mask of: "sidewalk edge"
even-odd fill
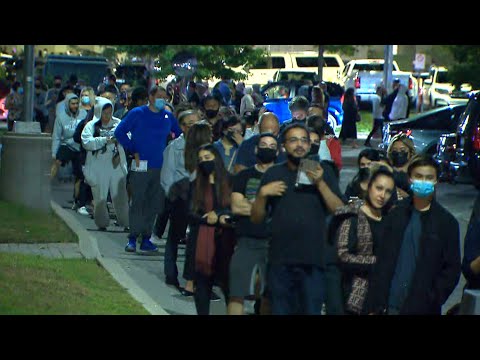
[[[97,239],[84,228],[77,220],[74,216],[64,209],[55,201],[51,200],[51,207],[55,214],[61,218],[66,224],[79,238],[79,246],[81,254],[87,259],[96,259],[102,266],[120,285],[152,315],[170,315],[156,302],[140,287],[136,283],[121,267],[115,259],[107,259],[102,256],[99,249]]]

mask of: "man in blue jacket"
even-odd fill
[[[140,247],[140,252],[154,252],[159,249],[151,243],[150,236],[156,214],[161,212],[165,198],[165,194],[160,184],[160,176],[163,163],[163,153],[166,147],[169,134],[173,132],[176,138],[182,132],[174,115],[165,109],[167,94],[164,88],[154,85],[149,92],[149,104],[132,109],[117,127],[115,131],[115,136],[118,141],[126,150],[138,155],[139,161],[132,161],[130,177],[132,196],[129,212],[130,232],[125,252],[136,252],[137,237],[142,236],[142,241]]]

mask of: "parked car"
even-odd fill
[[[350,61],[346,64],[341,76],[340,82],[346,89],[350,87],[355,88],[355,92],[360,101],[359,105],[371,104],[373,96],[376,96],[376,88],[383,83],[384,73],[384,59],[356,59]],[[399,79],[401,83],[408,89],[408,93],[410,97],[410,103],[412,107],[416,106],[418,86],[418,80],[409,72],[400,71],[397,62],[393,60],[393,69],[392,74],[393,78]]]
[[[431,67],[430,72],[429,70],[430,77],[423,81],[422,92],[423,107],[426,109],[449,105],[460,104],[465,104],[468,102],[469,94],[472,89],[471,85],[467,83],[462,84],[460,88],[457,88],[450,82],[448,69],[444,67]]]
[[[457,128],[456,147],[456,151],[455,160],[451,162],[452,169],[455,173],[455,181],[461,183],[468,183],[473,182],[480,189],[480,93],[478,92],[471,96],[464,112],[461,117]]]
[[[456,143],[457,133],[450,133],[441,135],[437,145],[437,150],[434,156],[434,159],[437,163],[439,165],[440,171],[438,178],[439,182],[446,182],[455,183],[455,173],[451,169],[451,162],[455,160],[456,150]]]
[[[433,156],[437,150],[437,145],[440,138],[443,134],[448,134],[456,131],[461,114],[465,111],[466,105],[452,105],[435,109],[415,115],[409,118],[385,123],[383,130],[383,140],[379,147],[385,150],[387,149],[393,136],[401,132],[406,133],[412,138],[417,153],[425,153]]]
[[[317,82],[319,78],[316,71],[310,71],[299,69],[281,69],[276,72],[273,79],[273,82],[286,81],[306,81],[310,80],[312,83]]]
[[[273,112],[278,116],[281,123],[291,118],[291,114],[287,104],[297,95],[301,86],[305,85],[306,83],[302,81],[283,81],[269,84],[261,88],[261,92],[265,99],[264,105],[269,111]],[[327,86],[327,90],[330,96],[330,99],[328,111],[328,124],[334,129],[342,124],[343,120],[342,97],[344,93],[343,87],[338,84],[330,82],[326,82]],[[311,101],[311,93],[313,86],[309,85],[308,92],[309,96],[308,100]]]

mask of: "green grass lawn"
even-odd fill
[[[94,260],[74,259],[47,259],[39,256],[5,253],[0,253],[0,315],[58,315],[62,314],[71,315],[147,315],[148,313],[141,304],[136,301],[100,266]]]
[[[47,213],[38,210],[34,210],[24,206],[3,201],[0,201],[0,217],[2,225],[0,228],[0,243],[52,243],[57,242],[61,243],[68,242],[78,242],[77,236],[69,229],[65,223],[52,212]]]

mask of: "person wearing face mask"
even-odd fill
[[[41,81],[37,78],[35,81],[34,100],[34,115],[35,121],[39,122],[41,127],[41,131],[44,132],[48,123],[48,111],[45,106],[46,93],[43,89]]]
[[[297,123],[306,126],[306,120],[309,106],[309,102],[307,98],[303,96],[295,96],[289,104],[289,110],[292,114],[292,118],[283,122],[280,128],[280,133],[283,133],[284,129],[290,125]]]
[[[242,133],[242,127],[240,119],[236,116],[232,116],[222,122],[223,127],[222,136],[220,140],[214,142],[213,144],[217,149],[221,156],[225,166],[228,172],[233,173],[234,169],[234,165],[235,159],[238,153],[238,149],[241,144],[243,140]]]
[[[213,141],[217,141],[221,138],[222,128],[222,120],[219,111],[222,103],[220,99],[212,95],[209,95],[201,100],[201,108],[205,115],[206,119],[210,124],[212,128],[213,137]]]
[[[130,232],[125,250],[127,252],[136,252],[137,238],[141,237],[140,252],[155,252],[159,250],[150,240],[156,214],[162,213],[162,208],[165,202],[165,193],[161,187],[160,178],[163,161],[163,153],[166,147],[168,137],[172,131],[177,138],[182,132],[174,115],[165,109],[166,90],[159,86],[153,86],[149,92],[149,104],[131,109],[115,130],[114,136],[123,147],[131,153],[138,154],[130,169],[131,203],[129,212]]]
[[[49,89],[46,94],[45,101],[45,106],[48,112],[48,122],[47,126],[45,130],[47,132],[52,132],[54,124],[55,118],[56,107],[57,99],[59,96],[60,90],[62,86],[62,77],[59,75],[55,75],[54,80],[53,87]]]
[[[438,180],[439,166],[432,158],[426,155],[417,155],[412,159],[408,168],[409,181],[413,195],[409,198],[399,202],[386,218],[384,240],[379,246],[378,260],[374,275],[375,289],[370,313],[396,315],[441,315],[441,308],[455,288],[459,280],[461,271],[460,252],[460,234],[459,223],[451,213],[435,200],[435,186]]]
[[[112,200],[119,225],[125,228],[128,228],[128,199],[126,187],[127,164],[125,154],[122,146],[118,144],[114,136],[114,132],[120,121],[120,119],[113,117],[113,104],[107,99],[99,97],[94,109],[95,114],[93,119],[86,124],[81,136],[83,146],[87,152],[87,156],[84,169],[85,181],[91,186],[94,202],[95,200],[94,213],[94,220],[99,230],[105,231],[110,223],[110,218],[107,206],[107,200],[109,192]]]
[[[341,278],[343,297],[344,301],[343,306],[345,314],[362,315],[370,313],[369,293],[372,289],[371,278],[377,260],[379,243],[385,240],[384,231],[385,216],[392,205],[391,198],[395,191],[394,179],[391,171],[386,167],[381,165],[372,169],[370,177],[367,181],[367,188],[364,200],[356,200],[337,210],[331,225],[330,231],[335,232],[330,238],[336,246],[336,256],[338,260],[338,265],[342,274]]]
[[[411,195],[410,186],[407,171],[410,161],[416,152],[413,142],[406,134],[400,133],[393,137],[387,150],[387,156],[394,170],[394,175],[398,198],[400,200]]]
[[[258,123],[259,134],[256,134],[245,140],[241,144],[238,150],[238,153],[235,162],[234,173],[238,173],[242,170],[251,167],[255,165],[257,160],[255,153],[255,148],[258,143],[259,135],[266,132],[274,134],[279,141],[279,132],[280,127],[278,117],[272,112],[264,112],[260,117]],[[278,140],[279,154],[275,161],[277,164],[286,160],[286,155],[281,149],[281,145]]]
[[[197,151],[198,160],[195,180],[190,183],[189,206],[189,213],[188,220],[190,231],[185,256],[185,267],[184,276],[194,280],[195,288],[194,297],[196,310],[198,315],[208,315],[213,286],[217,285],[222,289],[226,303],[229,297],[228,290],[228,268],[234,245],[231,226],[229,222],[231,215],[230,207],[231,203],[231,179],[223,164],[220,155],[213,145],[207,144],[199,147]]]
[[[256,224],[262,223],[267,217],[271,219],[272,234],[268,256],[268,285],[272,311],[273,315],[313,314],[320,315],[326,295],[326,281],[325,277],[326,261],[327,230],[326,219],[328,212],[332,213],[344,204],[333,173],[329,168],[324,168],[319,164],[305,172],[313,184],[298,190],[295,185],[300,162],[307,157],[310,150],[310,141],[308,129],[299,124],[292,124],[284,130],[282,138],[284,147],[287,153],[287,161],[270,167],[263,176],[251,212],[251,221]]]
[[[8,131],[13,131],[13,126],[15,121],[23,121],[23,89],[20,82],[16,81],[18,82],[14,82],[11,88],[11,92],[7,96],[5,102],[5,107],[8,111],[7,120],[7,125]]]
[[[250,221],[252,205],[255,199],[262,176],[272,166],[279,153],[277,139],[272,133],[262,133],[259,138],[255,151],[257,162],[254,166],[241,171],[233,177],[232,201],[232,212],[237,218],[235,226],[235,232],[237,243],[230,265],[230,297],[227,314],[232,315],[244,315],[244,300],[248,297],[254,297],[258,301],[264,292],[266,280],[266,264],[270,231],[268,223],[254,224]],[[265,302],[265,298],[262,298],[261,302]]]

